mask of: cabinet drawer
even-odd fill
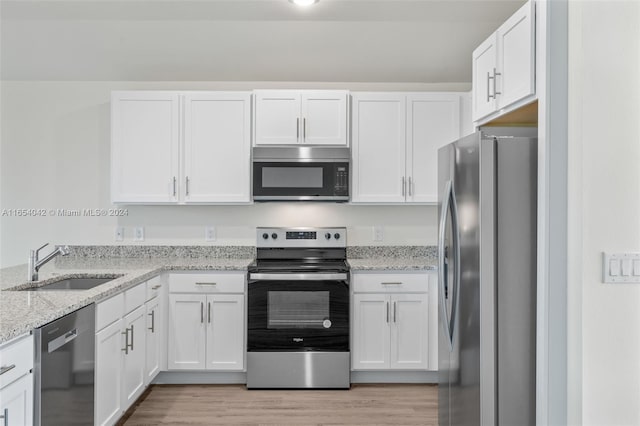
[[[169,279],[169,288],[170,292],[212,293],[244,293],[246,273],[197,273],[195,274],[170,274]]]
[[[146,282],[146,301],[150,300],[156,297],[162,289],[162,281],[161,277],[155,277]]]
[[[392,273],[353,273],[353,292],[374,292],[378,293],[383,292],[393,293],[394,292],[428,292],[428,285],[429,279],[427,273]]]
[[[124,314],[126,315],[145,303],[146,297],[146,283],[141,283],[125,292],[125,307]]]
[[[0,388],[2,388],[26,374],[33,368],[34,350],[34,340],[33,335],[29,335],[13,341],[0,349]]]
[[[96,305],[96,331],[98,331],[118,320],[123,316],[124,310],[124,293],[120,293]]]

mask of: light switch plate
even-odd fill
[[[144,241],[145,237],[144,232],[144,227],[140,226],[134,228],[134,241]]]
[[[205,240],[209,242],[217,241],[216,240],[216,227],[214,226],[209,226],[205,227]]]
[[[611,253],[603,252],[603,282],[608,283],[640,283],[640,253],[634,253],[630,252],[626,253]]]

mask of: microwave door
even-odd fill
[[[292,200],[348,200],[348,191],[347,182],[348,165],[336,165],[336,163],[321,163],[255,162],[253,173],[253,193],[255,201]],[[346,176],[341,177],[341,173]],[[336,172],[339,168],[343,169]]]

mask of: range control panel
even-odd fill
[[[294,247],[335,247],[339,248],[346,247],[346,228],[342,227],[312,228],[273,228],[259,227],[257,230],[257,247],[281,247],[285,248]]]

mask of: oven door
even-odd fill
[[[302,280],[280,279],[252,279],[250,274],[248,286],[248,334],[247,347],[248,351],[349,351],[349,287],[347,279],[339,280],[306,279]]]
[[[253,198],[257,201],[291,200],[310,201],[348,201],[349,195],[348,179],[349,173],[348,163],[336,162],[253,162]]]

